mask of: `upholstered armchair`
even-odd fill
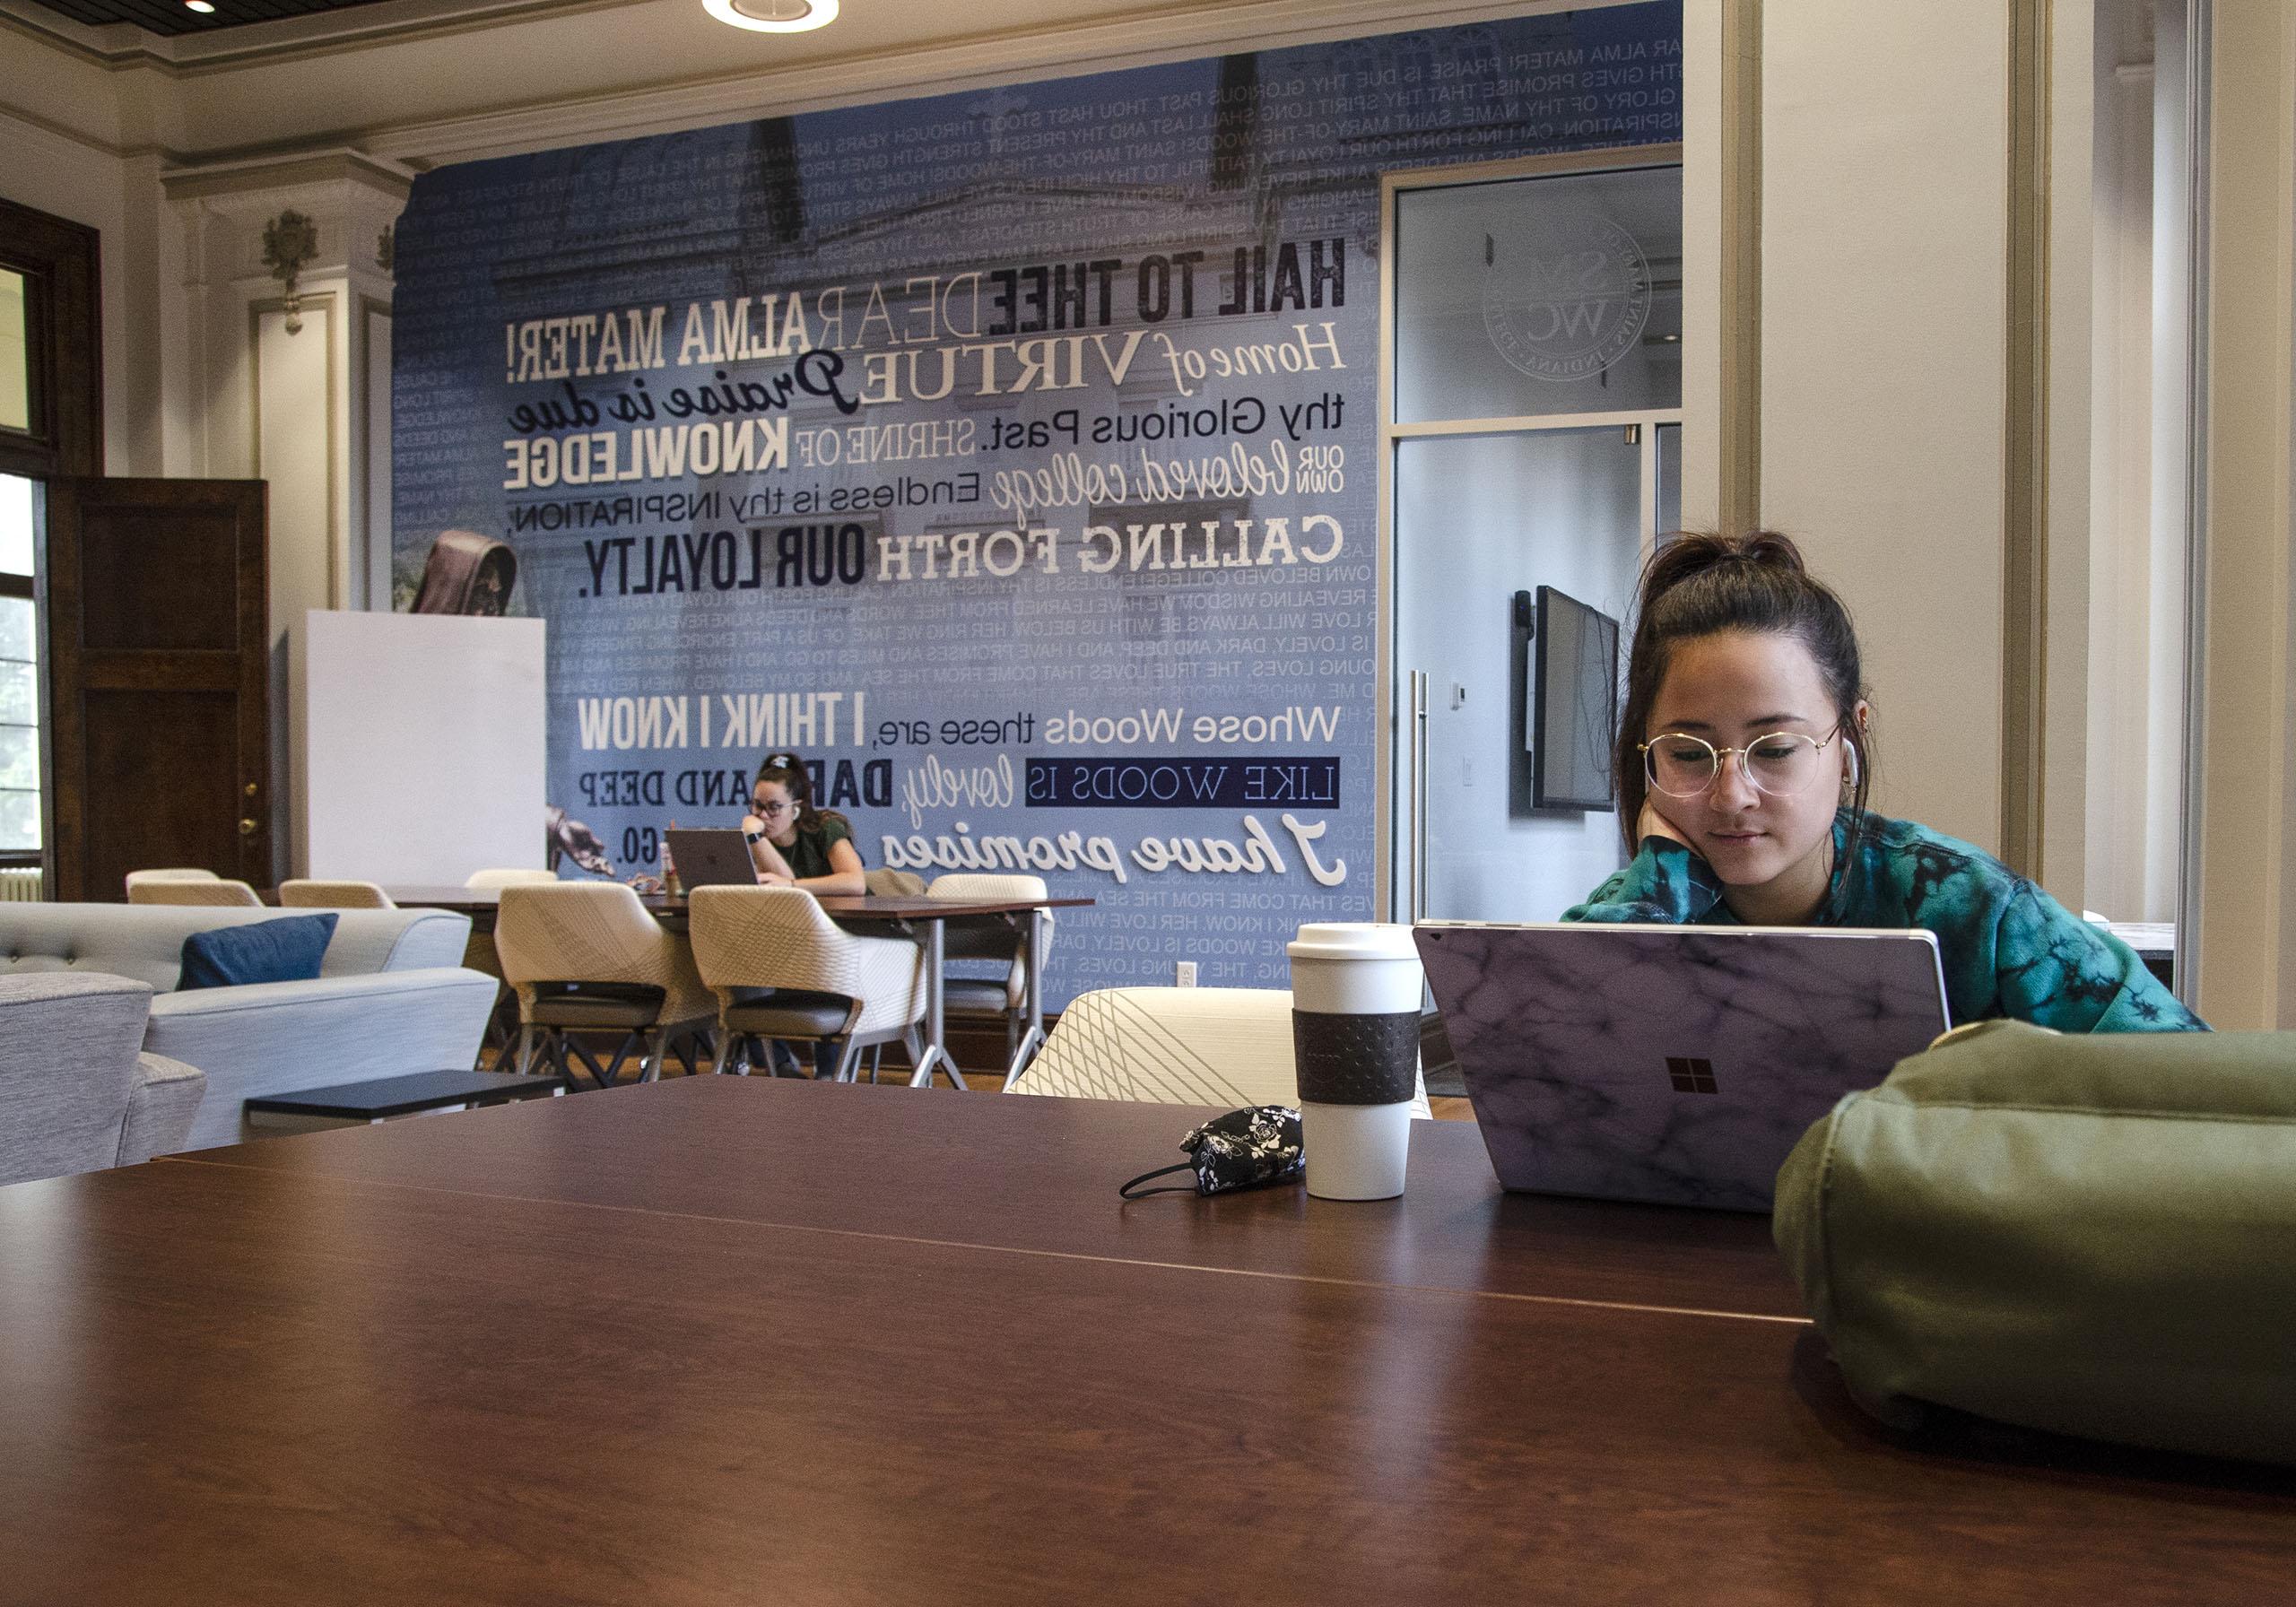
[[[204,1073],[178,1062],[140,1051],[153,990],[145,983],[104,974],[57,971],[0,976],[0,1185],[135,1163],[185,1147],[206,1083]]]

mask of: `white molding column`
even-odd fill
[[[288,808],[273,838],[283,850],[299,840],[300,756],[291,751],[287,635],[308,610],[388,607],[387,525],[370,517],[377,486],[388,487],[388,411],[373,404],[389,387],[387,325],[393,286],[383,265],[383,238],[403,209],[413,174],[352,151],[172,171],[162,179],[181,241],[182,282],[174,301],[184,362],[173,375],[169,415],[198,421],[170,451],[170,468],[205,478],[262,478],[268,485],[274,796]],[[283,284],[265,262],[265,229],[290,211],[311,221],[317,253],[299,272],[291,316]]]

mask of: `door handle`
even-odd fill
[[[1411,734],[1410,752],[1411,838],[1412,847],[1407,917],[1415,922],[1425,916],[1428,873],[1427,856],[1429,835],[1427,826],[1428,769],[1428,677],[1422,670],[1409,673]]]
[[[258,823],[254,818],[242,818],[239,822],[239,831],[244,837],[249,837],[255,834],[258,829]]]

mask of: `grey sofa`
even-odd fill
[[[496,995],[497,979],[459,966],[470,926],[466,916],[419,908],[342,911],[317,980],[175,992],[183,941],[199,929],[274,919],[292,912],[231,908],[0,903],[0,975],[48,972],[101,973],[131,978],[153,989],[142,1048],[204,1071],[208,1089],[180,1148],[209,1148],[262,1134],[243,1127],[241,1105],[249,1097],[473,1064]]]
[[[0,1185],[137,1163],[184,1146],[205,1086],[200,1071],[141,1049],[152,989],[143,983],[114,976],[53,974],[0,977]]]

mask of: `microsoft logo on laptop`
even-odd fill
[[[1710,1062],[1701,1058],[1668,1056],[1666,1060],[1667,1069],[1674,1091],[1683,1093],[1717,1094],[1718,1089]]]

